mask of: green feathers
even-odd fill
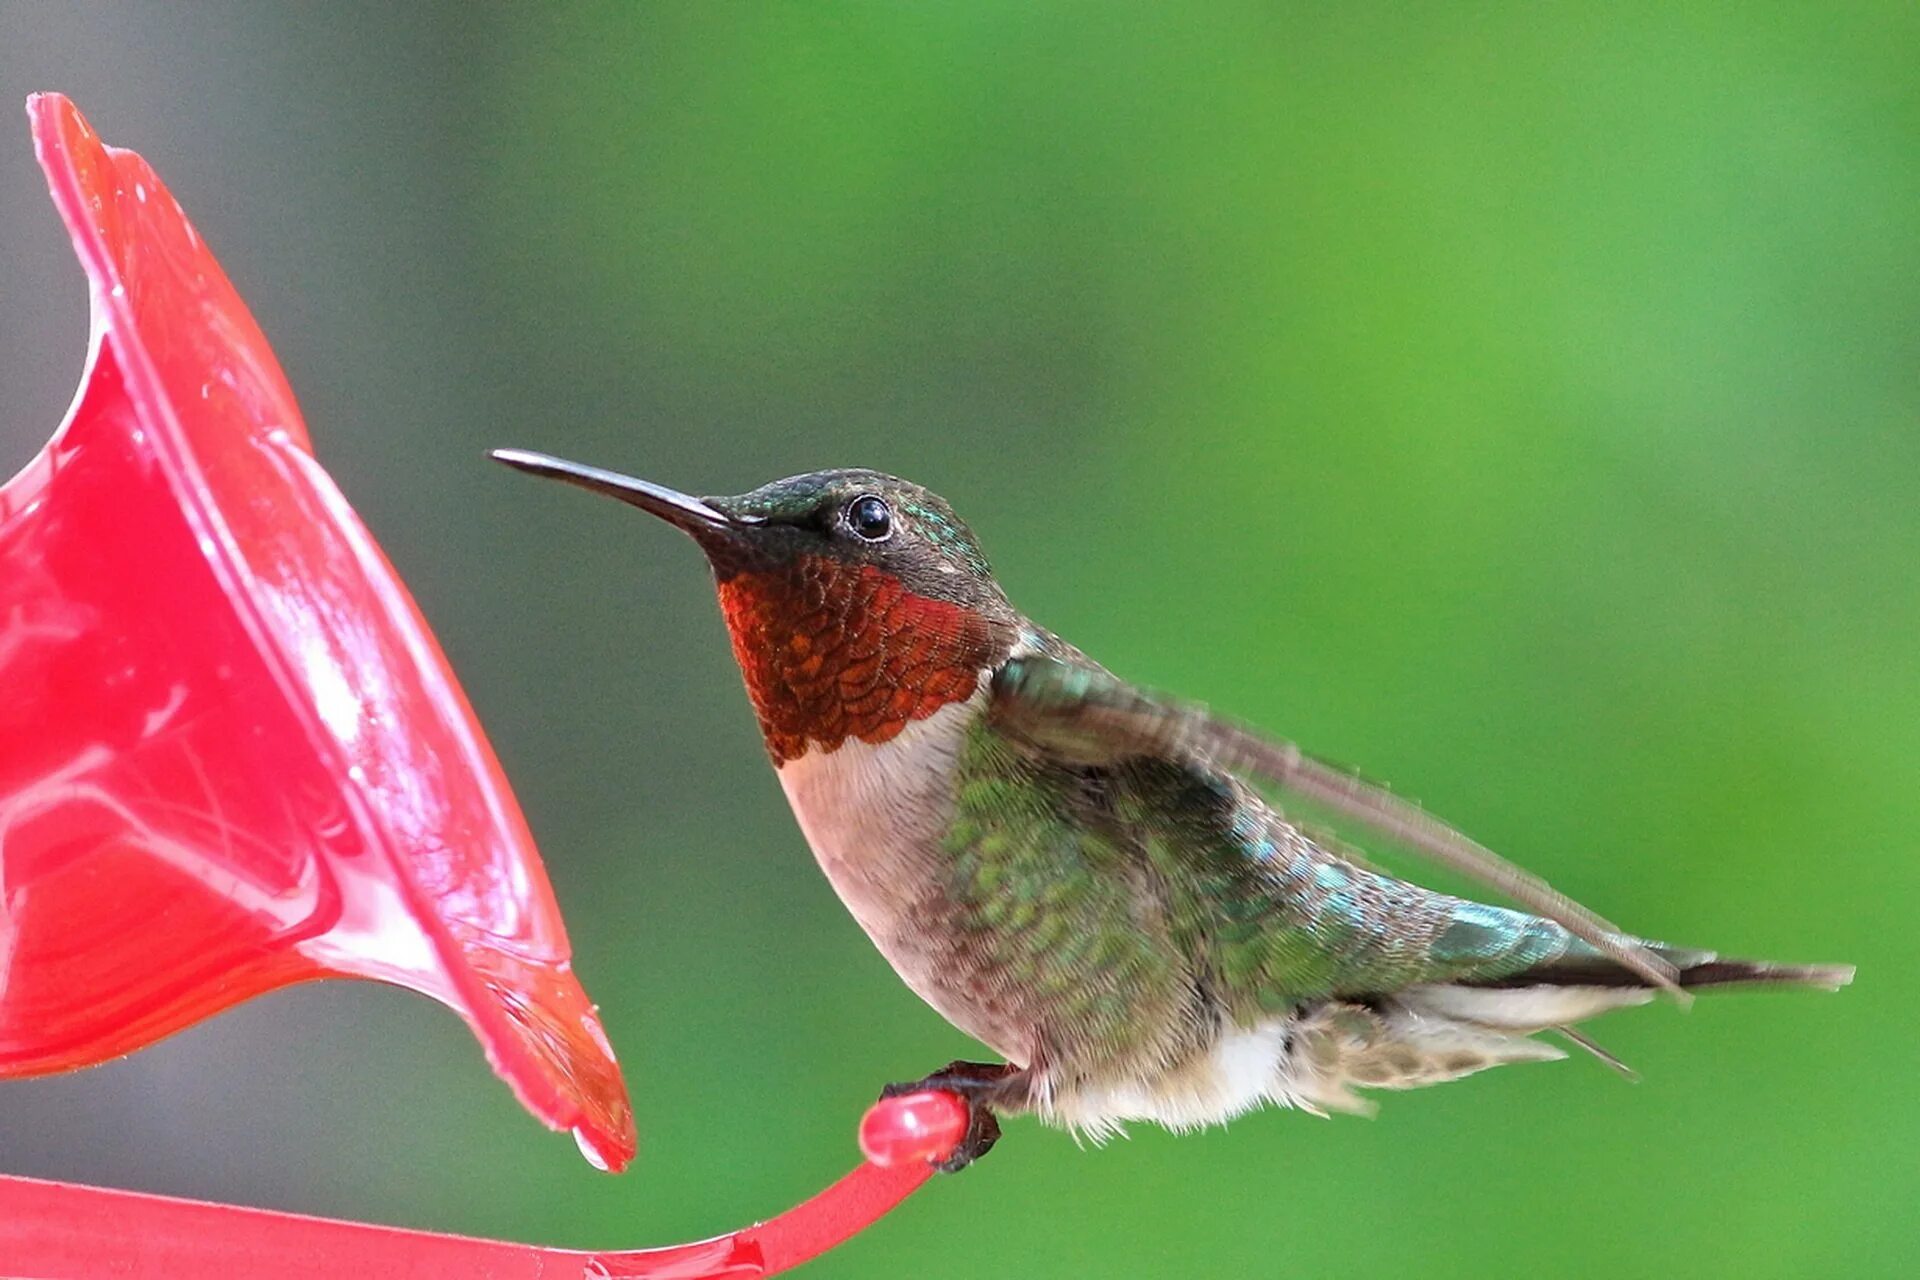
[[[1410,986],[1447,981],[1493,981],[1564,956],[1574,941],[1558,925],[1529,915],[1451,898],[1353,865],[1322,849],[1239,782],[1181,763],[1141,757],[1104,768],[1069,766],[1022,749],[983,720],[972,728],[957,760],[956,806],[944,843],[951,902],[971,953],[986,956],[997,979],[1015,989],[1056,1051],[1114,1056],[1169,1045],[1170,1028],[1198,1028],[1224,1014],[1244,1025],[1318,998],[1391,993]]]
[[[1156,894],[1142,879],[1137,855],[1108,830],[1082,822],[1078,784],[1069,773],[1026,758],[983,723],[970,730],[959,761],[954,815],[944,842],[950,898],[968,952],[989,973],[1004,999],[1020,1003],[1059,1053],[1118,1055],[1152,1052],[1188,998],[1182,958],[1169,944]]]

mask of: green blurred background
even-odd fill
[[[0,5],[0,104],[58,88],[165,174],[276,342],[326,462],[409,580],[466,682],[541,839],[586,978],[630,1074],[644,1145],[628,1176],[603,1177],[519,1111],[454,1017],[403,992],[341,985],[276,995],[120,1064],[75,1077],[0,1086],[0,1168],[426,1227],[592,1246],[661,1242],[714,1232],[782,1208],[851,1165],[853,1123],[878,1086],[975,1050],[894,980],[818,875],[764,760],[696,553],[654,522],[488,465],[484,447],[524,444],[715,492],[822,465],[872,464],[928,482],[970,516],[1016,601],[1126,675],[1195,696],[1368,769],[1642,933],[1784,958],[1858,961],[1862,976],[1842,997],[1738,997],[1616,1015],[1597,1034],[1646,1076],[1632,1087],[1587,1061],[1509,1069],[1385,1102],[1375,1122],[1268,1113],[1180,1140],[1149,1130],[1099,1151],[1022,1121],[985,1165],[928,1192],[810,1273],[823,1276],[1912,1275],[1920,1252],[1915,910],[1920,904],[1920,10],[1911,5],[649,4],[584,6],[8,4]],[[21,464],[61,417],[84,351],[84,294],[16,115],[0,138],[0,464]]]

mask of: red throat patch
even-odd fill
[[[720,582],[717,590],[738,662],[775,765],[801,756],[812,746],[831,751],[850,737],[869,743],[887,742],[908,724],[975,693],[980,671],[1000,655],[993,624],[972,610],[910,592],[893,576],[869,565],[856,565],[825,557],[809,557],[769,572],[741,572]]]

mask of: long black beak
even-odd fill
[[[489,456],[520,471],[558,479],[596,493],[606,494],[662,518],[689,533],[735,528],[758,521],[736,518],[702,500],[650,482],[603,469],[526,450],[498,448]]]

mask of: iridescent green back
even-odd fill
[[[1203,1044],[1220,1017],[1248,1024],[1317,997],[1383,995],[1411,985],[1460,979],[1495,980],[1565,954],[1576,945],[1558,925],[1528,915],[1453,898],[1355,866],[1313,842],[1237,779],[1164,760],[1139,758],[1108,769],[1082,769],[1038,758],[1007,741],[984,720],[972,730],[960,760],[957,810],[946,843],[956,921],[993,973],[1031,993],[1032,1013],[1057,1054],[1070,1061],[1079,1053],[1177,1056],[1181,1046]]]

